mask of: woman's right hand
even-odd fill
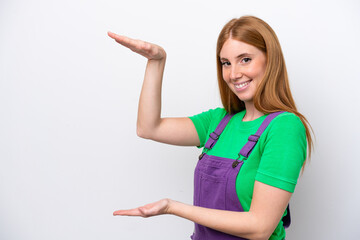
[[[163,48],[157,45],[147,42],[140,40],[132,39],[128,37],[120,35],[110,32],[108,32],[108,36],[112,38],[118,43],[141,55],[145,57],[149,60],[161,60],[166,58],[166,53]]]

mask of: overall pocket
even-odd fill
[[[224,162],[221,158],[215,160],[213,156],[210,160],[209,156],[205,156],[204,158],[199,161],[195,171],[194,205],[208,208],[225,210],[226,202],[226,191],[227,179],[226,168],[223,168]]]
[[[208,208],[224,210],[225,209],[226,193],[226,187],[227,179],[223,177],[216,177],[209,175],[205,173],[201,173],[200,176],[200,195],[199,199],[200,203],[200,206]]]

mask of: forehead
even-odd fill
[[[263,54],[262,51],[255,47],[251,45],[244,42],[229,38],[224,43],[220,52],[220,57],[223,58],[230,58],[244,53],[256,55],[261,54]]]

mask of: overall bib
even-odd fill
[[[199,156],[199,160],[195,169],[194,178],[194,205],[208,208],[233,211],[244,211],[238,198],[236,191],[236,178],[244,162],[249,156],[257,141],[263,132],[272,120],[283,112],[275,112],[277,113],[272,113],[267,116],[255,134],[249,136],[248,141],[240,151],[239,156],[236,160],[206,154],[207,151],[213,148],[227,124],[233,116],[228,114],[223,118],[213,133],[212,131],[209,138],[205,145],[203,153]],[[195,223],[195,228],[194,233],[190,238],[194,240],[240,240],[245,238],[238,237],[221,232]],[[290,213],[288,210],[288,214],[283,218],[284,224],[286,227],[290,225]]]

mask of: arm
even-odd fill
[[[148,59],[142,88],[140,96],[138,111],[137,130],[138,136],[156,141],[175,145],[194,146],[198,146],[200,143],[195,127],[189,118],[161,118],[161,92],[163,75],[166,59],[166,52],[160,46],[139,40],[136,40],[109,32],[108,35],[120,44],[145,57]]]
[[[211,209],[194,206],[185,204],[168,199],[164,199],[141,207],[129,210],[123,210],[115,211],[113,215],[139,216],[146,217],[163,214],[172,214],[184,218],[213,229],[233,235],[250,239],[268,239],[273,232],[280,220],[286,208],[292,193],[255,181],[252,203],[249,212],[239,212]]]

